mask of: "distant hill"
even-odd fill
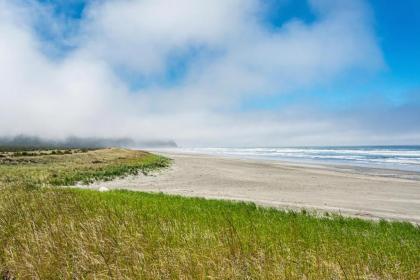
[[[176,147],[178,146],[174,141],[150,140],[134,140],[130,138],[104,138],[94,137],[90,138],[74,137],[69,137],[63,140],[56,140],[44,139],[40,137],[32,136],[20,135],[13,137],[0,137],[0,148],[7,149],[39,149],[46,148],[50,149],[65,148],[103,148],[107,147],[146,148]]]

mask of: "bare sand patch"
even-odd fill
[[[248,201],[264,206],[294,209],[306,209],[320,211],[337,212],[347,215],[376,219],[381,218],[395,220],[402,220],[420,223],[420,182],[418,174],[405,172],[370,169],[357,169],[351,168],[304,165],[263,161],[247,160],[201,155],[166,153],[165,155],[175,160],[170,168],[147,176],[142,175],[129,177],[82,187],[97,189],[104,187],[111,189],[125,189],[149,192],[161,192],[186,196]]]

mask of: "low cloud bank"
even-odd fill
[[[137,148],[150,148],[173,147],[177,146],[174,141],[138,141],[128,138],[114,138],[116,139],[108,138],[91,138],[69,137],[65,139],[58,140],[46,139],[34,136],[28,136],[20,135],[13,137],[0,137],[0,148],[17,148],[36,149],[49,148],[47,149],[56,148],[56,149],[63,148],[99,148],[114,147]]]

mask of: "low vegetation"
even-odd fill
[[[22,151],[4,152],[0,153],[0,185],[5,186],[12,185],[31,189],[48,186],[68,186],[73,185],[79,182],[84,183],[90,183],[96,180],[109,180],[122,175],[134,175],[140,172],[145,173],[153,169],[167,166],[169,162],[165,158],[141,151],[135,151],[123,149],[102,149],[92,150],[75,149],[71,150],[29,151]]]
[[[100,192],[56,187],[75,184],[80,181],[107,180],[127,174],[146,172],[169,165],[167,159],[144,152],[115,149],[104,149],[84,152],[73,151],[69,154],[13,157],[9,155],[0,158],[0,270],[6,275],[20,279],[250,279],[420,279],[420,228],[409,223],[387,222],[373,222],[331,215],[322,217],[315,217],[305,212],[296,213],[258,207],[252,204],[123,191]],[[2,161],[5,157],[15,162]]]

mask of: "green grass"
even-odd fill
[[[93,151],[81,154],[61,155],[59,159],[44,159],[44,167],[49,170],[59,170],[56,181],[35,162],[10,166],[0,165],[0,170],[11,167],[10,171],[23,175],[30,174],[28,181],[38,178],[37,184],[20,186],[25,180],[14,177],[0,193],[0,270],[7,271],[21,279],[257,279],[420,279],[420,228],[408,223],[374,222],[331,215],[322,217],[315,217],[306,213],[287,212],[258,207],[253,204],[124,191],[116,191],[101,193],[94,191],[51,187],[53,183],[82,180],[107,179],[133,172],[137,168],[149,170],[166,166],[169,161],[151,154],[114,149]],[[94,157],[102,163],[92,163]],[[62,162],[62,157],[73,157]],[[8,175],[4,170],[0,177]]]
[[[17,152],[4,152],[0,153],[4,157],[0,157],[0,186],[7,186],[11,185],[28,188],[36,188],[46,186],[68,186],[73,185],[79,182],[84,183],[90,183],[97,180],[110,180],[123,175],[134,175],[140,172],[146,173],[154,169],[164,167],[168,165],[169,161],[165,158],[141,151],[134,151],[122,149],[101,149],[88,151],[76,149],[72,150],[33,151],[27,152],[23,151]]]

